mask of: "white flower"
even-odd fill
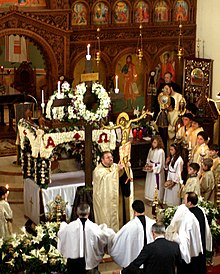
[[[3,242],[4,244],[3,238],[0,238],[0,248],[2,248]]]
[[[139,117],[140,113],[139,108],[139,106],[136,107],[138,108],[133,110],[135,111],[133,112],[135,116]]]
[[[61,87],[62,91],[64,92],[69,90],[70,88],[70,84],[66,81],[65,80]]]

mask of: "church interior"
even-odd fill
[[[131,123],[126,139],[130,141],[129,159],[134,178],[134,198],[145,201],[146,213],[150,218],[156,218],[158,193],[156,190],[152,202],[146,201],[144,193],[146,173],[144,169],[151,144],[151,138],[156,132],[154,125],[158,102],[160,107],[168,102],[158,100],[158,95],[166,83],[164,76],[169,71],[176,90],[183,97],[174,129],[176,137],[188,104],[196,107],[201,126],[208,136],[208,145],[220,145],[220,79],[218,73],[220,69],[219,37],[218,32],[220,21],[217,12],[220,7],[220,1],[172,0],[40,0],[36,1],[20,0],[0,1],[0,144],[11,139],[15,148],[12,154],[0,153],[0,185],[6,186],[10,192],[8,200],[13,212],[13,231],[19,233],[21,227],[29,225],[31,230],[36,225],[52,219],[60,222],[63,213],[61,202],[54,216],[49,204],[55,201],[56,188],[62,192],[67,202],[64,207],[68,219],[74,218],[72,210],[80,200],[85,198],[91,201],[92,191],[92,172],[94,168],[94,158],[99,159],[101,154],[96,151],[98,144],[102,151],[113,150],[114,162],[121,161],[120,146],[123,142],[123,127],[119,121],[121,113],[126,113],[125,120]],[[110,256],[106,254],[99,268],[100,273],[107,274],[121,267],[114,263]],[[219,246],[206,273],[216,273],[214,268],[220,265]],[[216,192],[215,207],[219,209],[220,201],[220,181]],[[186,147],[188,151],[187,157],[192,156],[191,138]],[[81,114],[84,106],[89,110],[88,116]],[[97,92],[103,90],[105,96],[100,99]],[[116,126],[103,128],[103,123]],[[98,113],[100,108],[101,115],[93,117],[94,112]],[[168,100],[170,96],[163,96],[161,100]],[[86,192],[80,191],[86,185]],[[140,117],[147,110],[147,115]],[[100,103],[97,107],[97,97]],[[82,95],[82,101],[78,98]]]

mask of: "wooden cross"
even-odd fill
[[[92,81],[96,81],[100,78],[98,73],[92,73],[92,61],[90,60],[86,60],[85,67],[85,73],[81,75],[81,81],[83,82],[87,82],[87,90],[84,96],[84,105],[85,103],[87,109],[91,111],[93,106],[97,101],[97,100],[96,96],[92,92]],[[85,185],[88,186],[92,186],[92,133],[92,126],[84,122],[79,124],[85,126]],[[70,104],[72,99],[70,98],[66,98],[62,99],[55,99],[52,107],[56,107],[65,105]]]
[[[92,73],[92,61],[90,60],[86,60],[85,67],[85,74],[81,74],[81,81],[86,82],[87,82],[87,90],[84,97],[84,102],[87,107],[88,110],[91,110],[93,105],[97,100],[93,93],[91,92],[92,90],[92,81],[95,81],[99,79],[99,74],[97,73]],[[92,186],[92,160],[93,162],[92,155],[92,125],[86,124],[85,122],[85,185],[88,186]]]

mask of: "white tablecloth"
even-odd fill
[[[72,172],[53,174],[51,175],[52,182],[47,189],[42,189],[42,194],[44,211],[45,215],[48,211],[47,203],[54,200],[57,194],[61,195],[65,202],[67,202],[66,211],[66,216],[68,219],[71,217],[72,207],[75,197],[76,191],[78,186],[85,186],[84,171],[75,171],[77,172]],[[37,225],[40,221],[40,202],[39,198],[40,192],[40,188],[33,180],[29,179],[24,179],[24,199],[25,215],[28,217]]]

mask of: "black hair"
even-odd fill
[[[197,163],[193,163],[195,162],[191,163],[190,162],[189,167],[190,167],[194,170],[198,172],[200,169],[200,165]]]
[[[108,153],[112,154],[111,151],[103,151],[101,154],[101,159],[103,159],[105,154],[109,154]]]
[[[0,186],[0,197],[1,197],[6,194],[8,190],[7,189],[6,187],[2,186]]]
[[[170,147],[174,147],[175,151],[175,155],[173,157],[171,164],[172,167],[174,167],[175,163],[179,157],[180,155],[180,149],[178,145],[174,143],[175,144],[171,144]]]
[[[187,195],[187,202],[191,202],[193,205],[197,205],[198,201],[198,195],[194,192],[188,192],[186,193]]]
[[[138,213],[144,213],[145,211],[145,207],[143,201],[139,200],[135,200],[132,204],[132,209]]]
[[[80,217],[85,217],[89,215],[90,213],[90,206],[86,203],[80,203],[77,208],[77,215]]]
[[[186,105],[186,109],[192,113],[194,115],[196,115],[198,111],[198,110],[197,106],[193,103],[187,103]]]
[[[219,145],[215,144],[210,145],[210,149],[209,147],[210,150],[215,150],[213,151],[219,152]]]
[[[168,74],[171,76],[172,79],[173,76],[171,72],[170,71],[166,71],[164,74],[164,77],[167,73]],[[169,57],[169,54],[168,55]]]
[[[205,141],[209,140],[208,139],[208,136],[206,132],[205,131],[201,131],[196,135],[199,136],[199,135],[202,136]]]

